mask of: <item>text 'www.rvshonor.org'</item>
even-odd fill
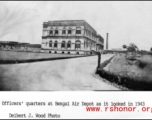
[[[45,102],[18,102],[6,101],[2,101],[1,105],[4,107],[6,106],[9,107],[13,106],[17,107],[22,106],[26,106],[28,110],[28,108],[37,106],[36,109],[40,109],[41,111],[41,107],[46,107],[53,106],[48,109],[51,111],[52,111],[51,113],[45,113],[47,112],[39,113],[35,113],[33,110],[33,113],[21,113],[18,111],[19,113],[13,113],[13,111],[10,113],[8,113],[8,118],[62,118],[62,114],[60,113],[53,113],[52,107],[55,108],[60,109],[60,107],[69,107],[69,108],[72,112],[75,108],[75,107],[79,108],[84,107],[84,112],[120,112],[140,112],[145,113],[147,112],[152,113],[152,107],[148,107],[144,104],[146,103],[141,101],[139,102],[103,102],[85,102],[83,101],[79,102],[75,101],[69,102],[53,101]],[[71,105],[72,107],[72,108],[70,107]],[[82,108],[81,110],[83,110]],[[22,110],[22,107],[21,108]]]
[[[111,106],[110,107],[108,102],[104,102],[104,106],[102,107],[98,107],[102,105],[100,104],[102,103],[98,102],[96,104],[97,106],[96,107],[92,106],[87,106],[86,109],[87,112],[151,112],[152,114],[152,107],[147,107],[145,106],[145,102],[135,102],[134,105],[135,105],[134,107],[132,102],[128,102],[128,104],[126,104],[126,102],[121,103],[119,102],[111,102]]]

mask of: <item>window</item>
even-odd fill
[[[75,44],[75,48],[81,48],[81,43],[78,39]]]
[[[79,54],[79,52],[76,53]]]
[[[76,34],[81,34],[81,30],[76,30]]]
[[[52,41],[49,42],[49,47],[52,47]]]
[[[70,48],[71,48],[71,41],[68,41],[67,47]]]
[[[62,41],[61,48],[64,48],[65,46],[65,41]]]
[[[55,48],[57,48],[58,44],[57,40],[56,42],[55,40],[54,47]]]
[[[71,30],[68,30],[68,34],[71,34]]]
[[[58,30],[55,30],[55,34],[58,34]]]
[[[88,42],[86,42],[86,46],[88,49]]]
[[[46,41],[45,45],[46,44],[47,47],[48,42]]]
[[[50,34],[53,34],[53,30],[50,30]]]
[[[64,30],[63,29],[62,34],[66,34],[66,30]]]

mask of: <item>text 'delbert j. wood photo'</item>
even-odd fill
[[[152,2],[148,1],[137,1],[139,2],[131,1],[1,1],[0,4],[0,91],[95,91],[93,92],[102,91],[152,91],[152,19]]]

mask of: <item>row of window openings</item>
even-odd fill
[[[49,51],[49,53],[54,53],[50,51]],[[57,52],[58,51],[53,52],[56,54]],[[62,51],[62,54],[64,54],[64,51]],[[78,54],[79,54],[79,52],[75,53]],[[67,53],[70,54],[70,52]],[[92,52],[89,53],[92,54]]]
[[[76,30],[76,34],[81,34],[81,30]],[[58,35],[59,33],[59,31],[57,30],[55,30],[55,35]],[[62,34],[66,34],[66,30],[62,30]],[[68,34],[71,34],[73,32],[70,30],[68,30]],[[51,29],[50,34],[53,34],[53,30],[52,31]],[[91,38],[91,35],[86,33],[86,35],[90,36]],[[93,36],[93,35],[92,34],[92,36]]]
[[[80,42],[76,42],[76,44],[75,42],[76,48],[80,48],[81,43]],[[71,48],[71,42],[68,41],[67,46],[67,48]],[[66,44],[64,40],[61,44],[61,47],[65,47]],[[58,42],[56,41],[55,40],[54,47],[57,47],[58,46]],[[49,44],[49,47],[52,47],[53,45],[53,43],[51,41]],[[87,48],[89,45],[85,43],[84,46],[85,44]],[[96,45],[91,44],[91,47],[93,45],[94,46]],[[47,47],[47,42],[46,45]]]
[[[50,51],[49,51],[49,53],[54,53]],[[58,51],[53,52],[56,54],[57,52]],[[62,51],[62,54],[64,54],[64,51]],[[78,52],[75,54],[79,54],[79,52]],[[70,54],[70,52],[67,53]],[[92,53],[91,52],[91,54],[92,54]]]
[[[76,30],[76,34],[81,34],[81,30]],[[58,30],[55,30],[55,35],[58,35],[59,34]],[[62,30],[62,34],[66,34],[66,30]],[[73,32],[70,30],[68,30],[68,34],[71,34]],[[90,36],[91,38],[91,34],[86,33],[86,35]],[[53,34],[53,30],[52,31],[51,29],[50,34]],[[93,35],[92,34],[92,36],[93,36]]]
[[[76,34],[81,34],[81,30],[76,30]],[[62,30],[62,34],[66,34],[66,30]],[[57,30],[55,30],[55,34],[58,34],[60,32]],[[72,32],[72,30],[68,30],[68,34],[71,34]],[[50,34],[53,34],[53,30],[52,31],[51,29]]]
[[[87,33],[86,32],[86,36],[88,36],[94,39],[96,39],[96,37],[93,37],[95,36]]]
[[[80,43],[76,43],[75,46],[76,48],[80,48],[81,46],[81,44]],[[55,48],[59,47],[58,46],[58,43],[56,41],[54,44],[54,49]],[[66,43],[62,43],[61,46],[61,48],[65,48],[66,44]],[[71,48],[71,43],[67,43],[67,47],[67,48]],[[50,47],[52,47],[53,45],[50,41],[49,46]]]

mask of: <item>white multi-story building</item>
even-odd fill
[[[94,28],[91,27],[86,21],[82,20],[65,20],[63,21],[52,21],[44,22],[43,24],[43,28],[42,45],[41,50],[42,52],[57,53],[77,54],[92,54],[91,50],[97,51],[97,45],[96,45],[99,38],[99,36]]]

